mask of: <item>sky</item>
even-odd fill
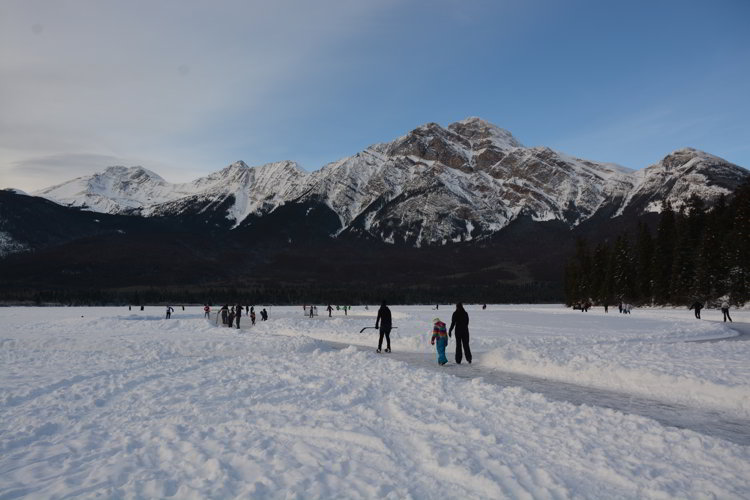
[[[30,192],[114,165],[142,165],[172,182],[186,182],[241,160],[251,165],[293,159],[310,171],[376,143],[390,141],[429,121],[445,125],[476,115],[508,130],[526,146],[546,146],[576,156],[640,169],[687,145],[750,168],[750,0],[679,1],[523,0],[319,0],[315,1],[191,0],[1,0],[0,5],[0,188],[13,187]]]

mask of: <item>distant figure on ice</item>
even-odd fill
[[[207,304],[205,304],[203,309],[204,311],[204,318],[209,318],[210,316],[210,306]]]
[[[310,306],[309,311],[309,317],[312,318],[313,318],[314,314],[314,311],[313,306]]]
[[[446,324],[436,317],[433,321],[433,332],[431,340],[431,345],[436,345],[437,355],[437,362],[441,365],[445,365],[447,362],[445,351],[448,343],[448,334],[446,330]]]
[[[186,310],[185,309],[185,306],[184,305],[180,306],[182,307],[182,311]]]
[[[250,306],[248,305],[245,306],[245,311],[246,315],[249,315]]]
[[[228,316],[226,324],[227,327],[231,327],[233,325],[235,316],[235,306],[231,306],[231,308],[229,308]]]
[[[690,307],[689,309],[694,309],[695,313],[695,318],[700,319],[701,319],[700,312],[703,307],[704,307],[702,303],[699,301],[695,301]]]
[[[733,322],[729,314],[729,310],[730,306],[727,300],[724,300],[721,305],[721,310],[723,314],[723,321],[726,322],[728,318],[730,322]]]
[[[166,319],[170,319],[171,317],[171,313],[175,310],[170,306],[166,306]]]
[[[392,318],[390,309],[386,305],[385,299],[379,309],[376,320],[375,327],[377,330],[379,327],[379,338],[378,347],[376,352],[381,353],[383,338],[385,336],[387,344],[385,352],[391,352],[390,339],[390,334],[392,327]]]
[[[345,313],[345,316],[348,316],[347,312],[350,306],[345,305],[344,307],[343,305],[343,309]]]
[[[620,301],[618,306],[619,312],[620,313],[624,312],[623,311],[623,305],[621,301]]]
[[[487,306],[485,303],[482,308],[484,310],[488,309],[487,308]]]
[[[268,314],[265,308],[264,307],[261,311],[261,320],[263,321],[267,321],[268,319]]]
[[[251,308],[250,313],[250,315],[251,325],[254,326],[256,322],[256,314],[253,308]]]
[[[226,304],[220,308],[220,314],[222,325],[226,325],[227,323],[228,316],[229,312],[229,308],[228,304]]]
[[[326,309],[328,311],[329,315],[329,317],[332,317],[332,311],[333,309],[331,305],[329,304]]]
[[[627,303],[623,305],[623,312],[626,314],[630,315],[632,311],[632,304],[628,303]]]
[[[132,309],[132,308],[129,304],[129,311],[133,310]]]
[[[608,313],[608,305],[605,301],[604,306],[604,312],[607,313]]]
[[[369,310],[369,308],[367,304],[363,307],[365,307],[365,310]]]
[[[144,305],[141,305],[140,308],[141,311],[144,311]]]
[[[240,319],[242,315],[243,306],[239,305],[239,303],[236,307],[236,313],[235,317],[236,323],[236,328],[240,330]]]
[[[465,356],[468,363],[471,364],[472,356],[469,344],[469,331],[468,327],[469,323],[469,317],[461,302],[456,304],[456,309],[452,315],[451,324],[448,333],[450,337],[455,327],[456,343],[456,353],[455,357],[457,365],[462,363],[462,349],[465,353]]]

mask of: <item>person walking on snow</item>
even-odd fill
[[[431,340],[431,345],[436,345],[437,355],[437,361],[440,365],[444,365],[448,362],[445,352],[448,342],[448,334],[446,330],[446,324],[436,317],[433,321],[434,324],[433,329],[433,334]]]
[[[730,322],[733,322],[729,314],[729,310],[730,306],[727,300],[724,300],[721,305],[721,310],[723,314],[723,321],[726,322],[728,318]]]
[[[695,301],[690,307],[689,309],[694,309],[695,311],[695,318],[700,319],[701,319],[700,312],[703,307],[703,304],[699,301]]]
[[[329,314],[329,318],[332,317],[332,311],[333,309],[331,305],[330,304],[327,306],[327,310]]]
[[[207,304],[205,304],[204,307],[204,318],[209,318],[210,316],[210,306]]]
[[[377,330],[379,327],[379,338],[378,347],[376,352],[381,353],[383,338],[385,336],[387,344],[385,352],[391,352],[390,339],[390,334],[392,327],[392,318],[390,309],[386,305],[385,299],[379,309],[376,320],[375,327]]]
[[[222,325],[226,325],[228,317],[228,305],[226,304],[220,308],[220,315],[222,323]],[[218,317],[217,320],[218,322]]]
[[[243,306],[239,305],[239,303],[236,307],[236,314],[235,318],[236,322],[236,328],[240,330],[240,319],[242,315]]]
[[[456,353],[455,358],[457,364],[461,364],[462,358],[462,347],[465,354],[466,360],[470,365],[472,361],[472,356],[469,344],[469,331],[468,327],[469,323],[469,317],[461,302],[456,304],[456,309],[452,315],[451,324],[448,333],[450,337],[455,326],[456,340]]]
[[[166,306],[166,319],[170,319],[171,317],[171,313],[175,310],[170,306]]]

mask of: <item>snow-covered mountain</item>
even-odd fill
[[[329,164],[314,172],[303,171],[295,162],[284,161],[250,168],[242,161],[189,183],[172,184],[142,167],[110,167],[103,172],[74,180],[33,193],[59,203],[99,212],[148,216],[194,214],[221,211],[234,228],[250,215],[261,216],[289,203],[325,204],[339,217],[339,233],[350,233],[417,246],[475,239],[493,234],[521,215],[540,221],[559,220],[572,227],[600,212],[614,217],[635,209],[639,212],[654,210],[665,198],[677,207],[693,193],[709,202],[732,191],[749,173],[745,170],[715,156],[692,149],[680,149],[644,170],[634,171],[620,166],[576,158],[544,147],[525,147],[509,132],[473,116],[445,127],[430,122],[391,142],[374,145],[357,154]]]

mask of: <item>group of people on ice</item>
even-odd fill
[[[437,361],[440,365],[444,365],[448,362],[445,351],[448,344],[448,340],[452,335],[455,328],[456,346],[455,362],[460,365],[465,355],[466,361],[471,364],[472,356],[469,344],[469,316],[461,303],[457,303],[456,308],[452,315],[450,327],[446,329],[446,324],[437,317],[433,319],[433,324],[431,344],[436,345],[437,355]],[[384,338],[386,342],[385,353],[391,352],[390,334],[393,328],[392,323],[392,314],[385,301],[383,301],[377,313],[375,328],[379,330],[379,340],[376,352],[381,354]]]
[[[472,360],[472,356],[469,344],[469,318],[468,314],[461,303],[457,303],[456,308],[452,315],[450,327],[446,330],[446,324],[436,317],[433,321],[433,332],[431,340],[431,345],[436,345],[437,353],[437,360],[440,365],[445,365],[448,361],[445,352],[448,342],[455,328],[456,345],[455,360],[456,364],[461,364],[464,355],[467,362],[471,364]]]
[[[256,325],[256,315],[254,306],[243,306],[239,304],[230,307],[227,303],[219,309],[217,316],[217,325],[221,320],[221,324],[228,327],[235,327],[240,330],[240,321],[244,311],[246,316],[249,316],[252,326]],[[260,312],[261,320],[265,322],[268,318],[268,313],[264,307]],[[204,307],[204,317],[209,318],[210,316],[210,307],[207,303]]]
[[[730,307],[728,300],[724,299],[720,305],[720,309],[723,315],[723,320],[725,323],[728,319],[732,323],[732,319],[729,313]],[[697,300],[687,309],[694,310],[695,318],[697,319],[701,319],[701,310],[705,308],[704,304],[701,301]]]

